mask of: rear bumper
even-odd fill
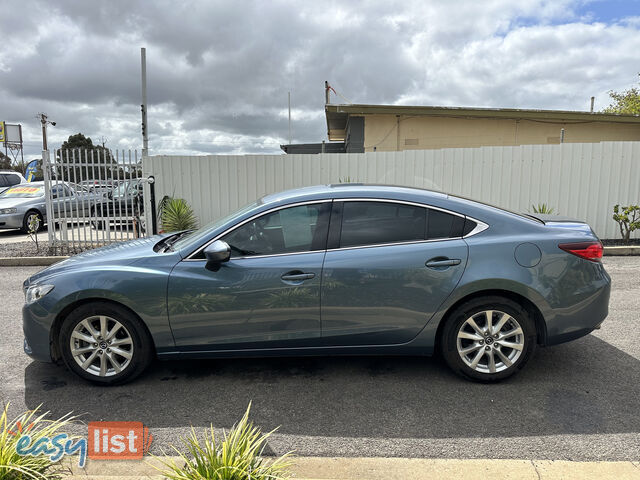
[[[554,345],[570,341],[587,335],[600,326],[608,315],[608,311],[611,286],[610,279],[605,272],[605,278],[601,285],[597,286],[592,294],[583,299],[571,306],[556,310],[556,314],[553,319],[547,321],[547,332],[546,345]]]

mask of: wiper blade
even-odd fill
[[[194,231],[195,230],[184,230],[186,231],[179,232],[172,235],[166,238],[164,242],[164,248],[163,252],[166,251],[171,250],[172,245],[178,241],[181,237]]]

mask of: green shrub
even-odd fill
[[[624,241],[629,241],[631,233],[640,227],[640,206],[636,205],[624,206],[618,204],[613,207],[613,219],[618,223],[621,235]]]
[[[537,205],[532,205],[532,209],[534,213],[543,214],[552,214],[554,210],[554,208],[549,206],[545,203],[541,203]]]
[[[161,200],[160,209],[160,214],[162,227],[165,232],[172,232],[186,230],[191,230],[197,228],[198,222],[193,210],[184,199],[165,197]]]
[[[45,419],[49,412],[40,413],[38,408],[22,414],[12,420],[8,420],[8,403],[0,416],[0,480],[48,480],[60,478],[61,469],[46,456],[19,455],[16,450],[17,443],[22,435],[28,433],[31,437],[31,443],[35,444],[41,438],[55,436],[61,428],[69,425],[74,418],[68,414],[57,420],[51,420]]]
[[[216,439],[212,425],[209,432],[205,430],[203,438],[199,439],[193,427],[189,437],[182,439],[188,453],[183,453],[175,447],[172,448],[179,454],[185,466],[179,466],[172,460],[167,462],[160,459],[166,469],[158,468],[169,480],[277,480],[289,478],[289,470],[291,466],[289,459],[290,453],[271,461],[263,458],[262,454],[268,438],[274,431],[264,434],[248,420],[251,405],[250,403],[243,417],[229,432],[224,431],[222,443]]]

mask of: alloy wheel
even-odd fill
[[[521,327],[517,320],[505,312],[494,310],[484,310],[470,316],[461,326],[457,334],[457,352],[467,366],[478,372],[491,374],[503,371],[511,367],[521,356],[524,348],[525,336]]]
[[[128,330],[119,322],[113,318],[103,315],[97,315],[86,318],[78,323],[72,331],[69,342],[71,355],[77,364],[86,372],[94,376],[107,377],[119,374],[127,368],[131,362],[134,352],[133,340]]]
[[[30,213],[27,218],[27,226],[31,227],[33,225],[36,231],[40,229],[41,225],[40,215],[36,213]]]

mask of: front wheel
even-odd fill
[[[80,306],[69,314],[62,324],[59,337],[59,349],[68,368],[81,377],[94,383],[110,385],[128,382],[143,372],[152,360],[154,349],[150,336],[138,318],[120,306],[104,302],[96,302]]]
[[[536,346],[536,334],[535,323],[526,310],[519,304],[509,299],[500,297],[486,297],[472,300],[462,305],[450,315],[443,329],[441,341],[442,354],[449,366],[458,374],[470,379],[483,382],[493,382],[502,380],[516,373],[523,368],[532,356]]]
[[[39,212],[34,210],[29,210],[25,215],[23,219],[21,230],[24,233],[28,233],[32,231],[32,229],[36,232],[42,229],[44,225],[43,217]]]

